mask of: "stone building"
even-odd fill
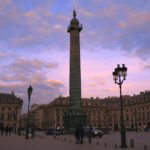
[[[44,109],[43,124],[44,129],[52,128],[59,129],[63,129],[64,127],[64,119],[63,119],[65,112],[67,112],[69,104],[69,97],[59,97],[57,98],[53,101],[46,105]]]
[[[82,103],[83,111],[86,113],[87,117],[87,124],[91,124],[92,126],[101,128],[113,131],[119,130],[120,128],[120,99],[117,97],[108,97],[103,99],[95,98],[91,97],[93,98],[82,98]],[[124,110],[124,116],[125,126],[127,130],[142,130],[146,127],[150,127],[150,91],[144,91],[146,92],[141,92],[140,94],[132,96],[123,96]],[[58,98],[57,98],[53,101],[45,106],[44,110],[43,123],[43,128],[46,129],[50,128],[63,129],[64,127],[63,116],[66,111],[67,111],[69,104],[69,98],[67,97],[60,97]]]
[[[22,108],[23,100],[15,96],[14,92],[10,93],[12,94],[4,93],[0,93],[0,126],[10,126],[14,128],[19,128],[20,126],[21,116],[21,112]]]
[[[46,105],[34,104],[31,106],[31,108],[29,112],[29,126],[31,127],[35,126],[34,127],[39,130],[43,129],[43,117],[44,119],[43,114],[43,110],[45,106]],[[22,123],[22,127],[25,128],[26,128],[27,124],[27,114],[23,114],[22,117],[21,121]]]

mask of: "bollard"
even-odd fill
[[[56,139],[56,136],[54,134],[53,139]]]
[[[147,150],[147,145],[144,145],[144,150]]]
[[[68,141],[70,144],[72,142],[70,138]]]
[[[134,148],[134,139],[130,139],[130,147],[133,148]]]
[[[68,141],[66,140],[68,139],[64,138],[64,142]]]
[[[97,140],[96,145],[99,145],[99,142]]]
[[[107,147],[107,143],[104,143],[104,147]]]
[[[118,148],[116,143],[114,146],[115,150],[116,149]]]

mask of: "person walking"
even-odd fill
[[[35,132],[35,128],[33,126],[31,129],[31,138],[34,138]]]
[[[5,134],[7,137],[8,131],[8,125],[6,125],[5,128]]]
[[[79,131],[80,135],[79,133],[80,137],[80,144],[83,144],[84,132],[83,126],[81,124],[80,126]]]
[[[9,135],[11,135],[12,131],[12,127],[10,125],[8,128]]]
[[[4,129],[4,125],[5,124],[1,123],[1,135],[3,135]]]
[[[92,127],[93,126],[89,125],[88,138],[88,142],[91,143],[92,143],[92,139],[91,141],[92,137]]]
[[[80,142],[80,130],[79,125],[77,125],[75,131],[76,144],[79,144]]]

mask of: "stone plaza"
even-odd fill
[[[115,132],[107,134],[106,134],[101,138],[93,138],[91,144],[88,143],[88,138],[84,137],[84,143],[82,144],[75,144],[75,139],[74,135],[66,135],[52,136],[48,136],[43,132],[36,132],[35,137],[34,139],[30,139],[26,140],[24,135],[18,136],[17,134],[15,135],[0,136],[0,149],[3,150],[51,150],[49,149],[56,150],[105,150],[120,150],[124,148],[119,148],[120,142],[120,132]],[[150,132],[127,132],[127,142],[128,148],[124,149],[130,150],[150,150],[150,141],[149,143],[150,136]]]

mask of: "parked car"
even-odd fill
[[[46,132],[47,135],[60,135],[61,133],[61,131],[54,129],[48,129]]]
[[[104,134],[103,131],[97,128],[94,128],[93,126],[92,131],[92,137],[100,137],[100,139],[103,135]],[[85,136],[89,136],[89,129],[90,131],[89,127],[84,127],[84,130]]]
[[[145,126],[144,131],[150,131],[150,127],[146,127]]]
[[[104,135],[102,134],[104,134],[102,130],[95,128],[94,129],[93,127],[92,132],[93,137],[98,137],[96,136],[101,137]]]

